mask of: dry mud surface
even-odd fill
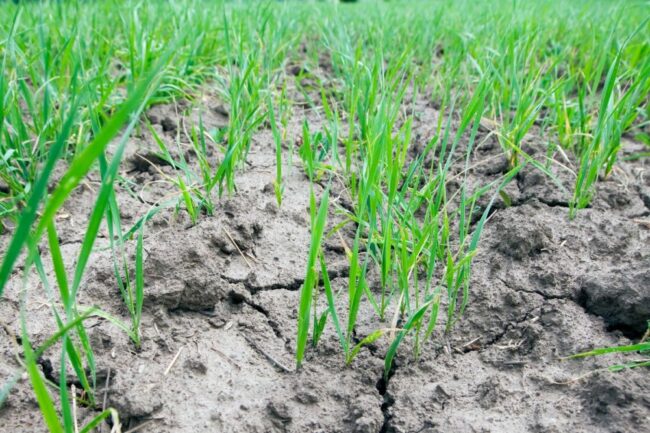
[[[428,344],[416,361],[405,343],[387,381],[382,379],[385,340],[363,349],[351,366],[346,367],[331,326],[298,372],[295,368],[294,355],[298,297],[309,246],[308,181],[297,164],[285,168],[285,194],[282,207],[277,207],[273,190],[275,156],[271,132],[263,129],[255,135],[248,166],[237,174],[237,194],[219,200],[215,216],[202,216],[196,225],[170,211],[158,214],[146,230],[145,293],[142,349],[136,350],[123,333],[103,319],[87,323],[95,351],[100,397],[119,411],[124,430],[146,432],[650,432],[650,377],[647,370],[589,373],[621,360],[616,357],[559,362],[557,358],[594,347],[629,343],[642,335],[650,314],[650,230],[646,222],[650,213],[650,175],[647,162],[621,163],[610,178],[600,183],[593,205],[568,221],[568,195],[534,169],[525,169],[507,188],[511,206],[498,202],[486,228],[473,267],[470,307],[449,339]],[[131,182],[132,192],[118,188],[125,226],[135,221],[154,203],[176,192],[163,176],[174,170],[155,159],[155,144],[145,127],[131,139],[122,175]],[[201,114],[207,129],[225,125],[228,111],[209,94],[190,105],[154,107],[147,115],[174,150],[177,136],[190,163],[196,163],[181,131]],[[79,299],[84,305],[95,304],[126,319],[108,251],[99,249],[90,265]],[[0,411],[0,432],[37,432],[45,429],[27,379],[21,379]],[[20,278],[17,273],[0,301],[0,377],[9,377],[17,367],[14,335],[19,333]],[[72,196],[59,220],[64,253],[71,267],[75,260],[96,184],[92,178]],[[55,330],[42,285],[32,276],[27,285],[29,332],[37,345]],[[470,182],[482,183],[498,177],[506,168],[497,143],[482,130],[483,143],[474,154]],[[431,138],[436,110],[425,103],[415,104],[415,150]],[[333,239],[325,244],[333,285],[346,285],[347,262],[340,243]],[[295,115],[289,133],[298,136],[303,118],[308,118],[313,132],[322,122],[317,110],[305,109]],[[384,326],[369,310],[360,311],[359,335]],[[58,368],[56,349],[40,361],[46,374],[56,380]],[[540,137],[528,137],[528,151],[533,155]],[[9,235],[2,235],[0,245],[4,249]],[[344,195],[334,198],[346,206]],[[337,222],[332,211],[329,224]],[[89,415],[80,407],[80,417]]]

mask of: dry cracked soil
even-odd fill
[[[214,216],[203,215],[193,226],[182,212],[162,211],[148,224],[145,240],[145,303],[142,325],[143,345],[137,350],[124,333],[99,317],[87,322],[98,369],[98,396],[119,411],[124,431],[135,428],[140,432],[568,432],[650,432],[650,379],[647,368],[611,373],[602,368],[624,360],[618,356],[561,362],[558,358],[599,346],[627,344],[640,338],[650,317],[650,178],[647,161],[621,162],[610,177],[598,183],[596,199],[572,221],[568,220],[568,194],[535,169],[526,167],[507,188],[508,206],[500,198],[488,220],[472,270],[471,300],[464,318],[448,338],[436,338],[416,361],[405,343],[387,379],[382,375],[386,340],[364,347],[351,365],[346,367],[334,331],[329,326],[319,346],[309,350],[304,365],[296,371],[294,358],[298,294],[304,275],[310,238],[308,210],[309,182],[296,161],[286,166],[283,206],[277,207],[273,190],[275,151],[271,132],[264,128],[255,134],[246,168],[237,173],[237,193],[218,200]],[[142,127],[130,140],[117,193],[125,226],[133,223],[154,204],[177,193],[166,179],[174,170],[156,156],[156,147],[149,131]],[[228,121],[227,108],[208,92],[194,102],[154,107],[146,114],[163,139],[195,165],[184,131],[201,117],[207,129],[223,127]],[[104,229],[82,286],[80,303],[99,305],[112,314],[127,318],[113,274],[113,266]],[[69,266],[73,266],[98,181],[91,178],[70,197],[58,219],[63,252]],[[7,378],[18,368],[15,335],[20,333],[19,317],[22,280],[17,272],[0,301],[0,377]],[[0,411],[0,432],[34,432],[46,430],[27,379],[21,378]],[[55,328],[43,286],[35,275],[29,275],[26,288],[29,331],[35,345],[44,341]],[[497,142],[481,127],[481,145],[474,151],[469,182],[480,184],[501,176],[508,167]],[[414,152],[430,139],[438,111],[425,101],[414,104]],[[331,278],[336,288],[347,284],[347,259],[338,239],[324,243]],[[298,137],[304,118],[315,131],[323,122],[317,109],[300,108],[289,124],[289,141]],[[367,306],[360,313],[358,335],[384,326]],[[54,349],[39,361],[46,376],[58,381],[58,358]],[[526,141],[527,151],[534,156],[541,147],[541,131],[533,131]],[[570,189],[572,180],[560,171],[558,175]],[[5,248],[10,235],[0,235],[0,247]],[[332,198],[348,207],[343,193]],[[635,150],[635,143],[628,141],[623,152]],[[339,218],[331,212],[330,227]],[[91,415],[80,407],[80,417]]]

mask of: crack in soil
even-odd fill
[[[545,293],[540,290],[534,290],[536,289],[529,290],[521,288],[520,291],[525,293],[532,294],[536,294],[540,296],[546,300],[568,300],[577,303],[575,297],[568,295],[554,295]]]
[[[284,342],[285,349],[290,352],[291,351],[290,344],[289,340],[284,337],[281,330],[279,325],[276,321],[271,319],[269,311],[261,305],[248,298],[232,292],[229,295],[229,302],[236,305],[243,304],[241,303],[248,305],[249,307],[265,316],[267,323],[277,338]]]
[[[375,388],[383,400],[380,408],[383,416],[383,422],[379,430],[379,433],[390,433],[395,430],[389,425],[392,418],[390,412],[390,408],[395,404],[396,400],[387,392],[390,380],[396,372],[399,366],[397,361],[393,360],[391,368],[386,375],[383,369],[380,377],[375,384]],[[376,348],[371,344],[365,346],[373,357],[383,359],[385,357],[378,355]],[[352,339],[357,345],[362,340],[357,337],[356,332],[353,332]]]
[[[571,207],[569,202],[562,200],[557,200],[549,199],[541,197],[532,197],[526,201],[522,204],[527,204],[531,201],[536,200],[544,204],[549,207],[558,207],[565,208],[569,209]],[[590,208],[592,204],[590,204],[585,207]]]
[[[394,430],[390,427],[390,419],[393,417],[390,413],[390,408],[395,404],[395,399],[387,393],[389,382],[392,377],[398,369],[398,363],[394,360],[387,375],[382,369],[382,374],[375,384],[375,388],[383,400],[381,406],[381,410],[383,417],[383,422],[379,430],[379,433],[389,433]],[[385,358],[378,355],[375,348],[371,345],[366,345],[365,347],[373,357],[383,359]],[[356,335],[356,331],[353,331],[352,340],[355,345],[360,343],[361,339]]]
[[[526,289],[521,287],[517,288],[513,288],[508,281],[504,279],[499,277],[498,279],[510,290],[514,292],[521,292],[529,294],[535,294],[541,296],[545,301],[552,300],[568,300],[580,305],[578,301],[575,296],[569,295],[554,295],[545,293],[538,289]]]
[[[590,311],[587,305],[587,296],[584,290],[580,290],[576,295],[553,295],[542,292],[541,290],[520,288],[513,288],[507,281],[502,278],[497,278],[510,290],[516,292],[521,292],[533,295],[538,295],[544,299],[544,301],[555,300],[563,300],[572,302],[583,310],[586,314],[604,321],[607,326],[608,333],[618,331],[631,340],[635,340],[641,338],[644,332],[639,333],[629,326],[619,325],[608,325],[606,319],[601,315]],[[496,341],[505,335],[506,330]],[[495,342],[491,342],[487,344],[492,344]],[[521,322],[516,323],[520,324]]]
[[[224,274],[220,274],[220,277],[229,283],[234,284],[242,284],[253,295],[259,292],[263,291],[282,290],[295,291],[299,290],[305,279],[299,278],[294,278],[292,282],[286,283],[273,283],[261,286],[255,286],[250,282],[248,278],[239,279],[228,276]]]
[[[304,278],[295,278],[289,283],[276,283],[268,284],[260,286],[253,286],[250,281],[246,280],[242,282],[248,291],[249,290],[253,294],[263,291],[281,290],[296,291],[300,289],[304,282]]]
[[[271,319],[269,311],[262,306],[248,299],[243,301],[252,308],[262,314],[266,317],[267,323],[277,338],[284,342],[285,349],[290,353],[291,352],[290,341],[286,338],[285,338],[279,325],[276,321]]]
[[[263,285],[254,285],[248,278],[244,279],[240,279],[221,274],[220,277],[231,284],[243,284],[246,289],[253,295],[265,291],[281,290],[298,291],[304,283],[304,278],[293,278],[289,283],[271,283]],[[328,270],[328,275],[330,280],[337,278],[345,278],[349,276],[349,267],[345,267],[337,270]],[[319,284],[324,284],[323,278],[319,278]]]
[[[395,404],[395,399],[387,392],[390,380],[396,372],[398,367],[397,362],[394,361],[387,375],[382,372],[382,374],[375,386],[377,390],[382,397],[383,401],[381,408],[384,420],[378,433],[389,433],[393,431],[392,427],[390,425],[390,421],[393,417],[390,413],[390,408]]]

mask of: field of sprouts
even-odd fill
[[[650,4],[647,0],[612,1],[510,0],[485,1],[227,2],[199,0],[0,1],[0,432],[101,432],[361,432],[365,433],[450,432],[650,432]]]

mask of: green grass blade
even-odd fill
[[[19,222],[5,255],[0,268],[0,296],[2,296],[6,284],[23,247],[29,236],[30,229],[37,217],[37,212],[46,193],[48,181],[54,169],[55,165],[62,153],[66,140],[70,133],[75,115],[70,114],[64,125],[62,130],[54,144],[51,147],[46,161],[37,180],[33,185],[31,194],[24,209],[20,215]],[[74,106],[71,111],[75,109]]]
[[[68,392],[66,365],[66,351],[61,351],[59,387],[59,397],[63,422],[66,433],[73,433],[74,423],[72,412],[70,406]],[[63,346],[67,344],[68,337],[64,335],[63,338]],[[74,394],[72,398],[75,398]]]
[[[98,231],[106,213],[106,208],[109,201],[113,195],[113,186],[120,164],[128,136],[135,125],[135,120],[130,123],[112,159],[103,176],[101,187],[92,212],[90,216],[86,231],[78,257],[77,263],[70,295],[72,299],[76,299],[76,295],[85,271],[86,266],[91,254],[93,246],[96,240]],[[96,158],[100,158],[104,154],[99,154]]]
[[[573,359],[615,353],[638,352],[650,351],[650,342],[641,343],[632,345],[609,347],[598,348],[593,350],[569,356],[561,359]]]
[[[26,318],[22,316],[22,339],[24,355],[24,361],[27,373],[33,388],[33,390],[46,425],[51,433],[63,433],[64,431],[59,418],[52,399],[50,396],[44,381],[38,368],[37,359],[30,343],[26,327]]]
[[[109,417],[111,417],[113,426],[119,426],[119,417],[117,411],[111,408],[109,408],[100,413],[89,422],[83,428],[79,430],[79,433],[89,433],[93,431],[104,421]]]
[[[315,219],[312,223],[312,232],[310,250],[307,263],[306,276],[300,294],[300,300],[298,318],[298,330],[296,356],[297,366],[300,366],[303,359],[309,331],[311,307],[314,287],[317,283],[317,272],[315,268],[317,259],[321,249],[321,244],[324,232],[328,209],[329,199],[329,188],[327,188],[324,193]]]
[[[398,348],[403,339],[410,330],[413,329],[420,320],[424,314],[434,301],[433,299],[432,299],[425,303],[409,317],[402,329],[396,336],[389,348],[385,357],[384,368],[384,378],[387,379],[390,371]]]
[[[321,270],[328,306],[329,315],[332,317],[332,321],[340,343],[345,353],[348,351],[344,334],[342,330],[336,309],[334,296],[331,285],[325,259],[323,255],[320,255],[321,266]]]
[[[348,363],[355,358],[361,349],[361,348],[365,346],[373,343],[377,340],[383,336],[386,331],[382,329],[377,330],[370,334],[362,340],[351,350]]]

